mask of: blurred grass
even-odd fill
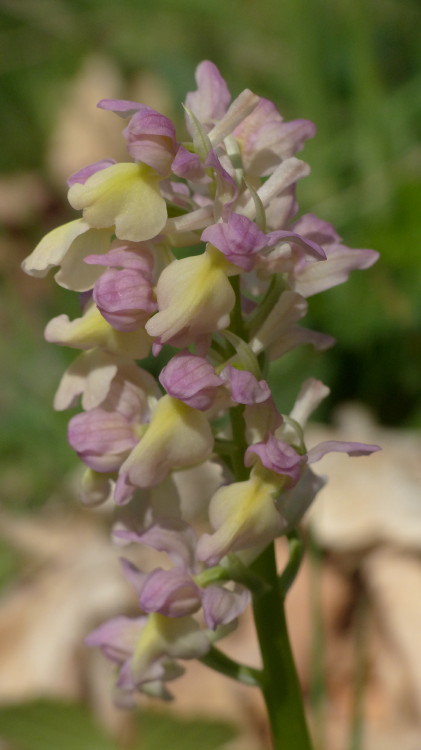
[[[52,701],[36,701],[36,702],[0,708],[0,739],[12,743],[4,750],[76,750],[118,750],[123,746],[108,736],[95,723],[86,708],[76,704],[69,704]],[[225,723],[203,720],[185,721],[176,719],[162,712],[146,711],[137,717],[137,738],[130,743],[131,750],[160,750],[166,746],[174,750],[217,750],[234,737],[235,731]]]

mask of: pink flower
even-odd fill
[[[264,98],[260,98],[258,104],[250,115],[246,117],[240,125],[236,127],[233,134],[240,144],[242,158],[246,172],[253,175],[264,176],[271,174],[280,161],[293,155],[303,147],[305,140],[314,136],[315,132],[315,125],[307,120],[298,120],[285,122],[272,102]]]
[[[153,261],[150,247],[145,243],[123,243],[119,242],[105,255],[91,255],[84,258],[87,264],[107,266],[107,270],[103,272],[95,284],[93,292],[94,301],[104,318],[116,329],[122,331],[132,331],[140,327],[157,308],[152,286]]]
[[[150,403],[155,403],[157,391],[154,381],[148,373],[130,365],[126,365],[117,369],[115,376],[109,381],[105,396],[97,406],[75,416],[70,420],[68,428],[68,441],[84,463],[96,472],[107,473],[117,471],[125,459],[139,441],[138,427],[150,419]]]
[[[221,222],[206,228],[200,239],[211,243],[223,253],[229,261],[246,271],[250,271],[254,267],[255,255],[265,249],[281,243],[294,242],[303,248],[304,253],[309,254],[318,260],[322,260],[326,257],[323,249],[312,240],[306,240],[297,233],[286,230],[278,230],[266,234],[259,229],[255,223],[243,215],[232,213],[226,222]]]
[[[351,271],[355,269],[365,269],[371,267],[380,256],[376,251],[368,249],[354,249],[343,245],[340,237],[329,223],[322,220],[311,214],[305,214],[294,224],[294,231],[298,232],[305,238],[320,244],[326,254],[326,260],[322,265],[316,264],[302,254],[301,249],[297,249],[297,260],[291,274],[291,284],[303,296],[308,297],[345,282],[348,278]]]
[[[263,546],[299,523],[302,516],[324,483],[307,465],[319,460],[326,453],[332,451],[346,452],[351,456],[368,455],[379,450],[379,446],[335,441],[323,443],[302,455],[290,445],[270,434],[266,441],[249,446],[245,455],[245,465],[254,464],[248,480],[231,484],[217,490],[210,503],[209,516],[214,532],[210,534],[203,534],[198,543],[198,557],[209,565],[215,565],[228,553],[250,549],[259,552]]]
[[[249,603],[251,594],[241,585],[237,583],[231,591],[220,584],[204,586],[200,584],[202,566],[196,558],[197,539],[193,529],[182,521],[171,519],[158,522],[139,534],[131,531],[118,531],[114,533],[119,539],[140,543],[166,553],[172,562],[174,567],[167,569],[156,568],[150,573],[144,574],[128,561],[123,559],[123,569],[127,578],[135,587],[139,597],[139,603],[142,610],[149,613],[158,612],[169,617],[182,617],[193,614],[202,607],[206,624],[213,630],[236,619]]]
[[[174,619],[155,613],[147,617],[143,616],[135,618],[117,617],[103,624],[90,634],[85,641],[88,646],[99,647],[110,660],[118,665],[119,670],[116,684],[118,702],[123,705],[132,705],[131,695],[137,691],[167,699],[172,697],[166,686],[167,682],[183,674],[184,670],[178,663],[178,659],[186,659],[199,658],[207,653],[211,644],[210,631],[202,630],[191,616]]]

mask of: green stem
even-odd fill
[[[233,442],[234,441],[238,450],[232,454],[232,463],[235,477],[238,482],[244,481],[249,478],[249,469],[244,464],[244,455],[247,448],[247,443],[245,437],[245,433],[246,429],[244,417],[244,405],[239,405],[230,409],[230,418]]]
[[[263,670],[260,682],[267,708],[272,732],[274,750],[313,750],[306,723],[301,690],[290,646],[284,609],[283,597],[279,589],[274,549],[271,543],[252,565],[252,571],[266,581],[268,588],[259,596],[254,597],[253,608],[256,629],[261,651]]]
[[[302,556],[302,546],[297,534],[291,533],[289,537],[290,561],[278,580],[273,542],[251,565],[251,575],[261,580],[261,585],[252,590],[254,619],[262,657],[263,669],[259,671],[238,664],[214,648],[201,660],[207,665],[237,680],[260,686],[265,700],[272,732],[274,750],[313,750],[307,728],[300,686],[290,646],[284,609],[285,596],[298,571]],[[232,439],[238,450],[231,453],[230,458],[236,482],[248,479],[249,471],[244,465],[244,454],[247,448],[245,433],[244,406],[240,405],[230,409]],[[242,317],[240,294],[240,279],[233,276],[230,281],[235,292],[236,302],[231,315],[231,332],[247,342],[247,330]],[[282,286],[282,278],[278,277],[270,287],[263,303],[265,316],[276,302]],[[256,313],[253,323],[260,326],[260,314]]]
[[[274,306],[278,301],[281,294],[285,287],[285,282],[281,274],[273,275],[266,293],[263,299],[260,303],[251,317],[249,323],[250,335],[253,336],[258,331],[260,327],[267,318]]]
[[[296,577],[302,561],[304,553],[304,545],[298,532],[294,530],[288,533],[289,557],[289,562],[283,571],[280,575],[278,581],[280,594],[283,600],[284,599]]]
[[[260,682],[260,671],[248,666],[239,663],[231,659],[215,647],[211,647],[208,653],[200,659],[203,664],[231,678],[250,686],[258,686]]]
[[[228,581],[232,581],[240,584],[247,588],[256,595],[262,593],[266,587],[265,583],[251,572],[250,568],[244,565],[240,559],[234,554],[226,556],[226,565],[218,565],[204,570],[193,578],[199,587],[203,588],[216,583]]]
[[[240,276],[236,275],[228,278],[235,293],[235,304],[231,314],[231,324],[230,324],[232,331],[245,341],[248,341],[248,334],[243,320],[241,306]]]

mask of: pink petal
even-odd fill
[[[139,271],[148,277],[151,276],[153,267],[153,260],[150,247],[145,243],[138,243],[117,241],[106,254],[92,254],[85,257],[84,262],[91,265],[101,265],[106,267],[131,269]]]
[[[202,603],[205,621],[208,626],[214,630],[220,625],[228,624],[237,618],[249,604],[251,599],[250,593],[245,587],[238,585],[235,591],[230,591],[216,585],[206,587],[203,592],[202,597]]]
[[[256,455],[264,466],[268,469],[280,475],[289,477],[291,481],[290,486],[298,481],[300,476],[303,463],[306,461],[306,457],[298,454],[294,448],[283,441],[277,439],[274,435],[270,435],[267,441],[249,446],[245,454],[244,462],[247,467],[252,464],[254,460],[251,456]]]
[[[269,386],[265,380],[258,381],[251,372],[244,370],[240,370],[228,364],[221,373],[221,377],[229,386],[233,400],[238,403],[249,405],[261,403],[268,400],[271,396],[271,392]]]
[[[200,237],[202,241],[209,242],[219,249],[230,261],[247,271],[251,270],[254,263],[253,256],[263,248],[267,243],[265,234],[258,228],[256,224],[246,217],[239,214],[232,213],[227,222],[221,222],[207,227]]]
[[[84,184],[90,176],[116,163],[116,161],[112,159],[103,159],[84,167],[73,174],[67,179],[67,183],[69,187],[76,183]]]
[[[184,146],[180,145],[177,151],[171,166],[171,169],[174,174],[182,178],[195,181],[203,179],[206,175],[205,169],[200,160],[197,154],[188,151]]]
[[[137,441],[132,427],[124,417],[117,412],[110,412],[97,408],[75,416],[70,421],[68,427],[68,439],[70,444],[84,462],[93,469],[100,472],[111,472],[118,469],[129,451],[136,445]]]
[[[97,107],[106,110],[112,111],[118,115],[124,118],[130,117],[138,111],[143,105],[139,103],[128,100],[108,99],[103,99],[98,102]]]
[[[196,70],[195,77],[198,89],[187,94],[185,103],[187,108],[190,109],[202,124],[211,124],[222,117],[225,113],[230,101],[231,96],[225,81],[222,77],[217,67],[212,62],[205,60],[199,64]]]
[[[201,602],[199,589],[191,577],[184,569],[174,568],[170,570],[155,569],[148,575],[142,590],[139,601],[141,608],[146,612],[158,612],[169,617],[179,617],[192,614],[198,610]]]
[[[122,331],[132,331],[139,327],[149,315],[157,310],[157,304],[154,298],[151,284],[145,278],[143,274],[133,269],[124,269],[120,270],[110,269],[102,274],[94,286],[93,297],[98,308],[106,320],[116,329]]]
[[[108,657],[114,661],[121,662],[131,655],[141,632],[147,620],[147,617],[131,618],[123,616],[119,616],[108,621],[100,626],[86,637],[85,642],[87,646],[94,647],[99,647],[105,652]]]
[[[163,369],[159,376],[160,383],[170,395],[181,400],[191,407],[204,411],[210,408],[216,395],[216,389],[222,385],[222,380],[216,374],[211,364],[205,358],[185,352],[174,356]]]
[[[169,519],[167,518],[159,521],[140,533],[127,530],[116,530],[113,536],[129,541],[140,543],[161,552],[165,552],[175,565],[191,569],[194,562],[194,553],[196,542],[196,535],[192,528],[186,523],[180,519],[174,518]]]
[[[324,455],[330,452],[342,452],[346,453],[351,457],[356,457],[365,455],[369,455],[382,449],[379,447],[380,446],[355,442],[333,441],[326,441],[319,444],[308,451],[308,463],[310,464],[320,460]]]
[[[147,164],[164,176],[168,174],[177,149],[175,126],[170,119],[143,104],[132,117],[128,125],[123,132],[128,144],[128,151],[134,160]]]

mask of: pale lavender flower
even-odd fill
[[[377,445],[336,441],[321,444],[302,455],[293,447],[271,435],[266,442],[249,446],[245,455],[245,464],[254,465],[249,480],[235,483],[219,489],[210,502],[209,517],[214,530],[214,534],[203,534],[198,543],[198,558],[210,565],[217,564],[227,553],[256,548],[257,553],[261,547],[296,525],[324,482],[316,477],[308,467],[328,452],[333,451],[345,452],[352,456],[368,455],[379,450]]]
[[[118,368],[116,374],[106,387],[105,396],[99,405],[73,417],[68,424],[68,439],[70,444],[87,466],[95,471],[108,473],[118,470],[133,448],[137,445],[139,438],[139,426],[150,420],[151,404],[155,404],[157,390],[149,373],[143,372],[138,368],[123,365]]]
[[[168,699],[171,695],[166,686],[167,682],[181,675],[185,671],[176,660],[199,658],[207,653],[211,644],[211,637],[208,631],[202,630],[192,617],[176,618],[168,618],[156,613],[147,617],[130,618],[121,616],[106,622],[91,633],[86,639],[87,646],[100,647],[106,656],[117,665],[119,670],[116,683],[118,701],[127,705],[125,698],[138,691]]]
[[[235,584],[230,590],[221,585],[211,585],[204,587],[200,585],[200,573],[203,567],[196,558],[197,539],[194,530],[181,520],[167,519],[153,525],[141,533],[131,531],[119,530],[115,532],[116,538],[143,544],[166,553],[173,563],[174,567],[165,570],[158,568],[147,574],[142,573],[130,561],[122,559],[123,570],[127,578],[135,587],[139,597],[139,605],[144,612],[152,613],[157,612],[168,617],[184,617],[195,613],[202,607],[205,621],[208,627],[214,630],[221,625],[225,625],[234,621],[250,602],[250,595],[246,588],[240,584]]]
[[[315,135],[315,125],[307,120],[297,120],[285,122],[272,102],[264,98],[260,98],[259,102],[252,113],[247,116],[240,125],[235,128],[233,134],[239,143],[243,162],[246,171],[251,175],[264,176],[271,174],[280,161],[293,155],[303,147],[305,141]]]
[[[111,412],[97,408],[88,412],[84,412],[73,417],[70,421],[68,427],[68,439],[69,443],[86,465],[98,472],[112,472],[118,469],[130,451],[138,442],[135,431],[129,421],[122,415],[117,412]]]
[[[306,214],[293,224],[293,230],[301,235],[304,240],[314,242],[321,246],[326,256],[326,261],[321,265],[315,263],[305,254],[292,237],[293,256],[289,259],[285,259],[280,256],[277,258],[275,253],[268,258],[267,268],[274,272],[288,272],[290,286],[306,298],[343,283],[347,280],[352,270],[370,268],[380,256],[376,251],[368,249],[355,249],[345,246],[334,228],[328,223],[311,214]]]
[[[246,271],[250,271],[253,267],[255,262],[254,256],[262,251],[275,245],[292,241],[303,247],[303,252],[312,256],[319,260],[324,260],[326,256],[322,248],[312,240],[307,240],[294,232],[286,230],[278,230],[266,234],[260,230],[255,223],[243,215],[232,213],[226,222],[220,222],[206,228],[201,237],[202,241],[210,242],[222,252],[228,260]]]

